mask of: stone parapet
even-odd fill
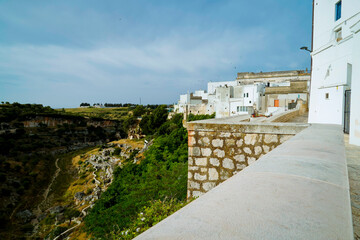
[[[229,119],[215,120],[206,120],[187,123],[188,133],[189,156],[188,167],[188,197],[196,197],[201,195],[210,190],[254,162],[262,156],[266,154],[308,126],[307,124],[263,123],[264,124],[240,123],[236,123],[234,118]],[[234,122],[230,125],[228,121]]]

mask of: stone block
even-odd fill
[[[248,165],[250,165],[256,161],[256,158],[252,157],[248,157]]]
[[[238,170],[242,170],[246,167],[248,166],[245,164],[236,164],[236,169]]]
[[[292,135],[281,135],[280,138],[280,142],[281,144],[293,137]]]
[[[210,156],[212,152],[210,148],[202,148],[201,150],[202,156],[206,156],[206,157]]]
[[[234,156],[234,159],[238,162],[245,162],[245,155],[238,155]]]
[[[205,193],[198,191],[193,191],[192,193],[192,197],[199,197]]]
[[[192,173],[188,171],[188,179],[192,179],[193,174]]]
[[[198,132],[199,136],[202,136],[203,137],[207,135],[207,132],[200,131]]]
[[[215,151],[214,149],[214,153],[217,157],[222,158],[225,156],[225,151],[220,149],[216,149]]]
[[[200,173],[195,173],[194,175],[194,179],[200,181],[208,180],[207,179],[206,173],[205,175],[198,174]]]
[[[246,134],[244,138],[246,146],[247,145],[255,145],[257,138],[257,134]]]
[[[233,136],[237,138],[238,138],[242,137],[242,133],[232,133]]]
[[[200,189],[200,183],[192,181],[188,181],[188,185],[189,189]]]
[[[233,156],[235,153],[235,149],[234,148],[230,148],[228,151],[228,155],[231,156]]]
[[[239,139],[241,140],[237,140],[236,143],[237,147],[241,147],[243,144],[243,139]]]
[[[188,151],[189,149],[189,155],[192,156],[200,156],[200,148],[198,147],[189,147]]]
[[[188,131],[188,136],[194,136],[195,135],[195,131],[191,130]]]
[[[207,158],[195,158],[195,165],[200,166],[206,166],[207,164]]]
[[[193,165],[193,158],[192,157],[188,157],[188,164],[189,166]]]
[[[266,145],[263,145],[263,149],[265,154],[269,152],[270,151],[270,147]]]
[[[224,168],[231,169],[231,170],[234,169],[235,166],[234,165],[233,160],[229,159],[230,158],[225,158],[222,163],[222,164]]]
[[[214,166],[219,166],[220,165],[220,161],[216,158],[210,158],[210,164]]]
[[[220,178],[221,180],[225,180],[231,177],[233,174],[223,169],[221,169],[220,172]]]
[[[246,147],[242,150],[244,150],[244,152],[248,154],[252,154],[252,150],[248,147]]]
[[[258,155],[262,153],[262,149],[261,146],[257,146],[253,149],[255,150],[255,155]]]
[[[189,165],[188,170],[192,171],[196,171],[199,170],[199,167],[195,166],[190,166]]]
[[[264,138],[264,142],[267,144],[272,143],[277,143],[278,141],[278,136],[273,134],[265,134]]]
[[[210,142],[209,138],[208,137],[204,137],[199,140],[199,144],[203,146],[209,146]]]
[[[208,169],[203,167],[203,168],[200,169],[201,173],[204,173],[208,171]]]
[[[214,182],[207,182],[202,184],[202,188],[207,192],[209,191],[216,186],[216,183]]]
[[[188,136],[188,146],[192,146],[196,144],[196,140],[194,136]]]
[[[230,139],[225,139],[225,145],[228,146],[234,146],[235,144],[235,139],[234,139],[228,138]]]
[[[220,137],[229,138],[231,135],[231,133],[227,132],[221,132],[220,135]]]
[[[219,175],[217,170],[214,168],[209,168],[208,172],[209,176],[209,180],[217,180],[219,179]]]
[[[212,145],[215,147],[223,147],[223,145],[224,141],[221,139],[216,139],[212,140]]]

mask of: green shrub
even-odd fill
[[[135,238],[135,237],[161,221],[187,204],[186,200],[182,201],[172,199],[163,201],[159,200],[149,202],[148,206],[143,207],[136,217],[132,220],[127,228],[121,231],[113,231],[112,234],[113,239],[131,239]]]

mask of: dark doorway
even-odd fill
[[[344,133],[349,133],[350,127],[350,108],[351,94],[351,90],[346,90],[345,93],[344,110]]]

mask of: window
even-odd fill
[[[340,28],[336,30],[335,33],[335,38],[337,42],[341,41],[342,39],[342,29]]]
[[[335,21],[339,20],[341,17],[341,11],[342,1],[340,1],[336,3],[335,8]]]
[[[246,97],[249,97],[249,93],[246,93]]]
[[[325,99],[329,99],[329,93],[326,93],[325,95]]]
[[[237,112],[240,112],[240,106],[237,106]]]

